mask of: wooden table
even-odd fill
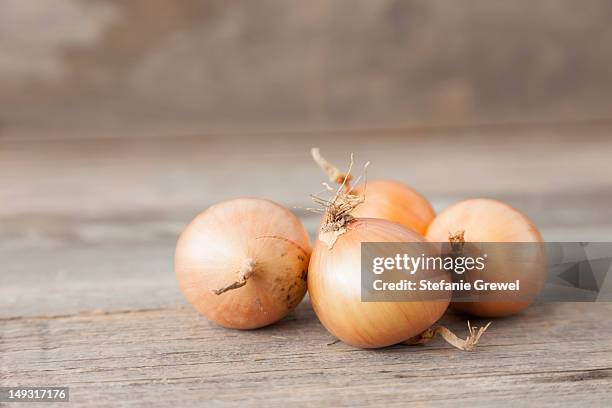
[[[69,386],[73,406],[284,406],[559,406],[610,406],[612,402],[612,303],[553,303],[534,306],[518,316],[494,321],[475,353],[460,352],[437,340],[426,346],[395,346],[380,350],[359,350],[334,340],[319,323],[307,299],[295,311],[275,325],[256,331],[232,331],[212,325],[190,308],[179,293],[173,273],[173,251],[178,234],[196,213],[215,201],[245,195],[268,197],[294,209],[314,236],[317,219],[302,209],[323,178],[308,157],[308,148],[316,144],[335,161],[345,160],[352,150],[359,160],[372,160],[370,177],[392,177],[409,183],[430,197],[437,211],[455,201],[472,196],[500,197],[521,209],[538,224],[547,240],[612,240],[612,124],[588,123],[407,130],[339,131],[201,135],[196,130],[118,134],[111,132],[18,132],[0,134],[0,386]],[[449,311],[442,321],[464,336],[466,317]]]

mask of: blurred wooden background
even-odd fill
[[[48,0],[42,1],[0,0],[0,126],[6,133],[13,128],[194,128],[207,130],[300,129],[413,126],[612,118],[612,4],[609,0],[469,1],[427,0],[308,0],[204,0]]]

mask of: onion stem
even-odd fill
[[[447,328],[442,326],[439,326],[435,328],[429,328],[422,333],[406,341],[405,344],[414,345],[426,344],[434,338],[438,334],[448,343],[460,350],[467,351],[473,351],[481,337],[488,328],[492,322],[489,322],[486,326],[478,328],[470,325],[468,320],[468,329],[469,333],[468,337],[464,340],[458,337]]]
[[[245,285],[246,285],[248,279],[254,274],[255,270],[255,262],[249,258],[242,266],[239,271],[239,278],[234,282],[226,286],[212,291],[217,295],[220,295],[230,290],[237,289]]]
[[[453,233],[449,233],[449,241],[454,252],[461,252],[465,243],[465,237],[464,239],[465,232],[464,230],[460,230]]]
[[[350,171],[346,173],[341,172],[338,167],[335,166],[322,157],[318,148],[312,148],[311,153],[314,160],[327,174],[329,178],[330,182],[338,184],[344,184],[344,188],[346,192],[350,192],[350,185],[349,183],[352,178]]]

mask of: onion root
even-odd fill
[[[322,207],[320,211],[324,213],[324,219],[320,229],[319,239],[326,244],[330,250],[339,236],[346,232],[346,225],[355,218],[350,214],[356,207],[365,202],[365,187],[367,184],[367,168],[371,162],[367,162],[364,166],[364,191],[363,195],[358,196],[351,193],[348,183],[351,178],[351,172],[354,161],[352,153],[350,164],[347,173],[340,173],[338,169],[332,166],[321,157],[317,148],[312,148],[313,156],[317,161],[317,157],[329,166],[333,167],[335,176],[336,172],[342,177],[339,181],[340,185],[333,195],[329,200],[316,195],[310,195],[314,202]],[[335,191],[331,187],[326,186],[328,191]],[[328,173],[331,179],[333,173]]]

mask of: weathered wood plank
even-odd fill
[[[193,132],[183,137],[177,132],[168,132],[157,138],[122,137],[110,131],[92,140],[78,139],[79,132],[67,132],[64,140],[43,140],[0,139],[0,214],[38,213],[103,215],[134,211],[170,212],[187,208],[199,209],[218,201],[244,195],[267,197],[290,206],[300,206],[308,202],[308,194],[317,191],[324,177],[309,157],[309,148],[317,145],[334,161],[342,165],[348,164],[348,153],[354,152],[359,164],[370,160],[369,178],[392,178],[408,183],[435,201],[443,202],[466,196],[513,196],[539,199],[545,194],[573,194],[575,202],[584,206],[581,194],[612,190],[612,176],[609,159],[612,154],[612,126],[597,127],[584,126],[561,128],[469,128],[447,131],[374,130],[361,132],[298,133],[194,136]]]
[[[178,308],[105,314],[85,313],[69,316],[6,319],[0,320],[2,353],[1,358],[2,385],[34,385],[42,383],[71,386],[71,397],[76,404],[92,406],[116,405],[122,401],[140,405],[174,404],[192,406],[208,403],[282,406],[291,403],[311,405],[355,406],[381,404],[401,405],[433,402],[449,406],[460,402],[475,406],[514,401],[522,406],[553,405],[557,403],[603,406],[602,401],[612,399],[612,323],[600,318],[612,312],[612,304],[551,304],[533,307],[520,316],[496,320],[476,353],[459,352],[438,341],[423,347],[396,346],[376,351],[357,350],[341,343],[327,345],[332,338],[319,324],[308,303],[304,302],[298,310],[276,325],[257,331],[232,331],[212,325],[189,308]],[[458,332],[465,333],[463,317],[449,313],[443,320]]]
[[[332,159],[341,160],[349,149],[373,161],[371,177],[394,176],[424,191],[438,210],[459,199],[480,195],[502,198],[521,209],[537,223],[547,240],[612,240],[612,174],[609,159],[612,149],[611,129],[607,128],[498,130],[493,140],[477,129],[429,134],[427,138],[404,132],[384,133],[384,150],[380,137],[368,132],[338,139],[317,135],[289,140],[269,135],[232,145],[221,137],[59,139],[55,140],[5,138],[0,141],[0,385],[70,385],[72,402],[81,406],[200,406],[206,403],[217,405],[285,406],[292,404],[311,406],[419,405],[524,406],[607,406],[612,399],[612,304],[550,304],[535,306],[519,316],[496,320],[476,353],[461,353],[437,341],[426,347],[396,346],[376,351],[357,350],[341,343],[327,346],[332,339],[315,317],[307,300],[280,323],[258,331],[240,332],[213,326],[187,306],[176,285],[172,263],[175,241],[182,228],[196,213],[215,201],[241,195],[267,196],[290,207],[307,207],[308,196],[323,179],[306,152],[314,144],[328,150]],[[313,235],[319,219],[301,208],[294,209]],[[465,318],[449,312],[443,322],[465,334]],[[583,131],[581,140],[570,137]]]

